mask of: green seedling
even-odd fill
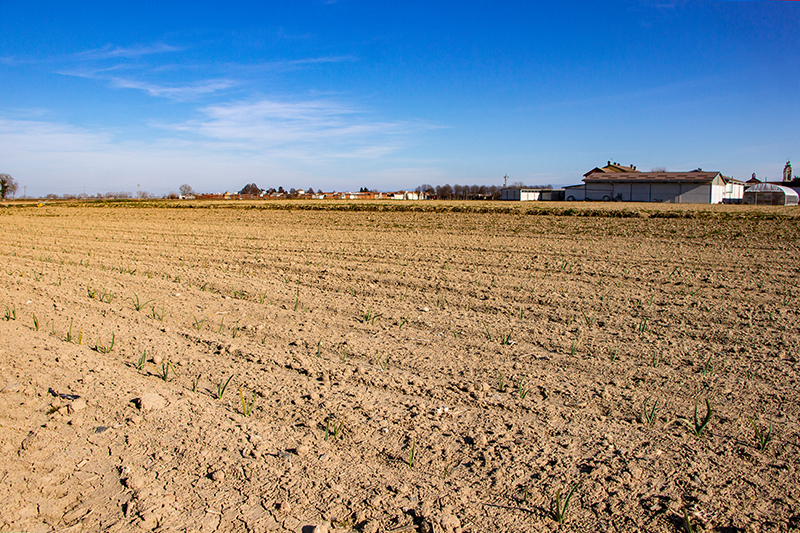
[[[333,424],[333,426],[330,426],[331,417],[329,416],[326,420],[326,424],[324,440],[327,441],[330,435],[335,440],[337,440],[344,426],[345,422],[345,418],[343,417],[339,425]]]
[[[646,332],[647,328],[647,324],[648,320],[647,317],[646,317],[641,320],[639,327],[637,329],[639,334],[643,334]]]
[[[773,426],[772,422],[772,418],[770,418],[769,429],[764,431],[761,430],[754,421],[754,420],[749,417],[747,417],[749,421],[753,427],[759,450],[764,451],[772,440]]]
[[[296,290],[296,295],[294,307],[294,311],[296,312],[298,308],[299,304],[299,286]]]
[[[116,334],[112,333],[112,337],[110,342],[108,346],[104,345],[100,339],[97,340],[94,349],[99,353],[108,354],[113,350],[115,339],[115,335]],[[81,333],[79,331],[79,337],[78,342],[80,345],[80,337]]]
[[[691,521],[686,509],[684,507],[683,512],[683,524],[685,528],[687,533],[695,533],[695,529]]]
[[[483,323],[486,333],[487,340],[492,341],[492,336],[488,328],[485,323]],[[485,303],[484,306],[485,308]]]
[[[660,354],[658,350],[656,350],[653,355],[652,358],[652,367],[657,368],[660,362]]]
[[[501,345],[502,345],[506,346],[511,344],[511,340],[510,338],[511,334],[512,333],[508,332],[504,334],[501,334]]]
[[[163,322],[165,311],[164,305],[162,302],[162,309],[160,314],[155,311],[155,304],[152,305],[151,310],[151,314],[152,318],[160,321]]]
[[[35,314],[33,312],[32,315],[34,326],[35,331],[39,331],[39,323],[37,318]]]
[[[153,302],[155,300],[148,300],[144,302],[140,302],[138,295],[135,292],[134,295],[135,296],[127,298],[132,302],[134,307],[136,311],[141,311],[142,308],[149,303]]]
[[[216,394],[216,399],[221,399],[228,385],[233,377],[233,375],[232,375],[223,383],[222,379],[218,384]]]
[[[647,424],[652,426],[655,422],[656,418],[656,412],[658,404],[658,400],[656,399],[652,407],[653,408],[648,409],[648,404],[650,397],[644,400],[643,411],[644,419]]]
[[[707,412],[701,423],[698,418],[698,410],[697,401],[695,401],[693,423],[691,423],[687,420],[681,419],[698,439],[701,436],[712,416],[712,410],[708,399],[705,400]]]
[[[613,354],[611,354],[611,362],[615,362],[617,360],[618,356],[618,349],[615,349]]]
[[[321,339],[320,339],[317,344],[317,348],[316,355],[318,358],[321,358]]]
[[[407,463],[409,467],[413,468],[415,459],[416,444],[413,440],[410,449],[408,461]]]
[[[232,297],[235,299],[245,299],[246,295],[244,290],[239,291],[235,289],[232,292]]]
[[[199,375],[194,379],[192,381],[192,389],[191,389],[193,393],[197,391],[197,389],[201,375]]]
[[[341,358],[341,362],[344,363],[346,362],[348,355],[348,351],[346,346],[345,345],[344,350]]]
[[[560,524],[564,522],[569,503],[576,490],[580,486],[580,482],[573,484],[562,501],[562,492],[560,488],[557,491],[555,497],[552,501],[552,515],[556,522]]]
[[[524,381],[521,381],[518,386],[518,392],[520,400],[524,400],[530,391],[528,387],[524,385]]]
[[[383,371],[387,371],[388,370],[389,360],[389,356],[388,352],[385,358],[386,359],[381,359],[379,355],[379,360],[380,366]]]
[[[459,335],[459,334],[458,330],[454,327],[453,328],[452,326],[451,331],[454,337],[455,338],[457,339]]]
[[[571,351],[571,356],[574,357],[576,353],[577,345],[577,340],[574,340],[572,344]]]
[[[232,338],[234,338],[235,339],[239,331],[238,320],[235,326],[232,331]]]
[[[6,321],[15,320],[16,320],[16,311],[14,306],[13,305],[11,309],[7,306],[5,306],[5,315],[4,317]]]
[[[504,376],[502,373],[499,375],[498,382],[498,390],[501,392],[505,392],[506,386]]]
[[[72,341],[72,324],[73,322],[71,318],[69,327],[65,338],[66,342],[71,343]]]
[[[192,315],[193,320],[194,322],[193,327],[198,331],[200,331],[208,317],[205,317],[201,320],[199,320]]]
[[[89,286],[87,286],[87,294],[89,298],[94,299],[96,296],[96,290],[93,289]]]
[[[587,326],[588,327],[592,327],[592,326],[594,322],[594,318],[595,317],[589,318],[583,310],[581,310],[584,320]]]
[[[705,362],[703,366],[703,370],[702,371],[703,375],[712,376],[714,375],[715,371],[715,366],[712,360],[710,355],[709,357]]]
[[[143,369],[145,365],[146,361],[146,351],[143,351],[140,357],[137,362],[136,366],[137,370],[141,372]]]
[[[255,393],[249,402],[245,400],[242,387],[241,386],[239,392],[240,394],[240,398],[242,406],[242,411],[243,415],[249,417],[251,414],[254,406],[255,398]]]
[[[171,360],[168,359],[162,362],[160,371],[158,375],[164,382],[167,382],[169,378],[169,372],[171,368],[173,374],[176,378],[178,377],[173,364],[172,365]]]
[[[408,323],[408,318],[406,317],[401,317],[401,320],[399,324],[399,329],[401,330],[403,326],[404,325]]]
[[[113,296],[110,292],[103,289],[103,294],[98,297],[99,301],[110,304],[112,302]]]
[[[224,315],[221,319],[220,324],[218,328],[218,334],[221,334],[221,331],[223,327],[224,321]]]

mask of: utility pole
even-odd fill
[[[504,177],[504,187],[508,188],[507,187],[508,185],[508,181],[509,177],[507,173]]]
[[[26,191],[27,186],[25,184],[23,187],[24,191],[23,195],[23,199],[26,199],[27,198]]]
[[[137,184],[137,200],[140,199],[140,184]]]

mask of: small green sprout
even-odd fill
[[[330,415],[326,420],[326,424],[324,440],[327,441],[330,435],[335,440],[337,440],[344,426],[345,422],[345,418],[343,417],[340,424],[336,425],[335,422],[331,427],[330,422],[332,417]]]
[[[753,419],[747,416],[747,418],[753,427],[759,450],[764,451],[772,440],[773,427],[772,418],[770,418],[769,429],[764,431],[760,429]]]
[[[205,322],[208,317],[204,317],[203,319],[199,320],[193,315],[192,316],[194,322],[193,326],[197,331],[201,330]]]
[[[644,419],[648,425],[654,425],[656,418],[656,412],[658,404],[658,399],[656,399],[652,407],[653,408],[648,409],[648,405],[650,398],[646,398],[644,402],[643,407],[643,411]]]
[[[146,351],[147,350],[143,351],[137,362],[136,366],[137,370],[141,372],[143,369],[145,365],[146,361]]]
[[[242,407],[242,411],[243,415],[249,417],[252,413],[254,405],[255,399],[255,393],[249,402],[246,401],[244,396],[242,387],[240,387],[239,393]]]
[[[32,313],[32,315],[34,326],[35,331],[39,331],[39,323],[35,313]]]
[[[415,441],[412,441],[408,459],[407,463],[409,467],[413,468],[415,459],[416,448],[416,444]]]
[[[148,300],[144,302],[140,302],[138,295],[135,292],[133,297],[129,297],[128,300],[131,300],[136,311],[141,311],[141,309],[149,303],[153,302],[155,300]]]
[[[162,304],[162,308],[160,313],[156,312],[155,304],[152,305],[151,310],[151,316],[152,318],[160,321],[163,322],[165,313],[165,307],[163,303]]]
[[[556,522],[560,524],[564,522],[570,500],[581,483],[577,481],[570,489],[563,500],[561,497],[562,492],[560,488],[557,491],[555,497],[552,501],[552,515]]]
[[[94,349],[99,353],[108,354],[113,350],[115,339],[115,335],[116,334],[112,333],[112,337],[110,342],[107,346],[102,343],[101,339],[97,339]],[[79,345],[80,343],[80,332],[79,334]]]
[[[167,382],[169,378],[169,372],[171,368],[173,374],[176,378],[178,377],[173,364],[172,364],[171,360],[167,359],[162,362],[160,371],[158,375],[164,382]]]
[[[681,419],[698,439],[701,436],[710,420],[712,416],[712,410],[708,399],[705,400],[707,411],[706,415],[702,422],[698,420],[698,410],[697,401],[695,401],[693,424],[687,420]]]
[[[222,379],[218,384],[216,394],[216,399],[221,399],[228,385],[233,377],[233,375],[231,375],[224,383],[224,385]]]

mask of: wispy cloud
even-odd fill
[[[203,80],[190,85],[176,86],[167,86],[123,78],[111,78],[110,80],[112,87],[141,90],[147,92],[151,96],[168,98],[178,100],[187,100],[221,91],[229,88],[235,85],[234,81],[223,79]]]
[[[73,58],[82,61],[125,58],[131,59],[149,55],[181,51],[186,48],[160,43],[149,45],[139,45],[127,47],[116,47],[111,45],[107,45],[103,47],[79,52],[73,55]]]
[[[398,145],[397,137],[403,134],[432,128],[428,124],[403,121],[386,121],[371,119],[363,112],[349,105],[330,100],[319,99],[305,101],[289,102],[270,100],[231,103],[206,107],[200,110],[205,116],[199,119],[161,126],[170,130],[193,134],[202,138],[238,143],[256,150],[270,150],[286,146],[305,147],[306,151],[337,157],[379,157],[395,151]]]

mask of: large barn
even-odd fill
[[[744,182],[727,177],[716,171],[709,172],[699,169],[688,172],[639,172],[634,166],[624,167],[610,163],[608,167],[594,169],[584,175],[583,184],[565,187],[565,199],[570,200],[619,201],[676,203],[703,203],[707,204],[728,203],[741,203],[744,191]]]

